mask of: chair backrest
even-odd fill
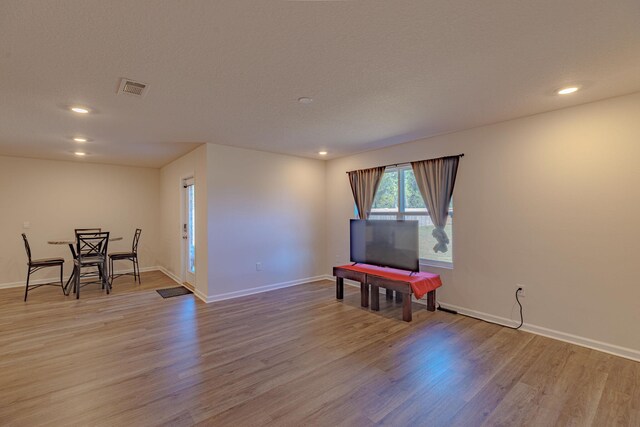
[[[137,254],[137,250],[140,237],[142,229],[137,228],[134,234],[132,245],[132,253]]]
[[[92,232],[88,233],[76,233],[76,241],[77,253],[80,258],[90,256],[100,255],[106,257],[109,238],[109,232]]]
[[[93,234],[99,233],[102,231],[101,228],[77,228],[74,230],[76,237],[76,242],[77,240],[77,235],[81,233],[86,234],[92,233]],[[78,254],[82,254],[86,256],[86,255],[91,254],[91,248],[87,246],[85,246],[78,249]]]
[[[29,262],[31,262],[31,252],[27,237],[25,233],[22,233],[22,237],[24,242],[25,248],[28,258]]]
[[[75,230],[75,234],[82,233],[99,233],[102,231],[101,228],[76,228]]]

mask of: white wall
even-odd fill
[[[328,246],[326,272],[335,263],[348,260],[348,221],[353,215],[353,202],[345,171],[350,170],[463,153],[454,196],[454,270],[430,269],[443,275],[444,287],[437,291],[439,301],[495,316],[517,319],[514,300],[515,284],[526,284],[525,323],[640,352],[640,113],[640,93],[626,96],[418,141],[330,161],[327,166],[327,222]]]
[[[71,274],[72,262],[68,246],[46,244],[48,240],[63,239],[74,239],[74,228],[99,227],[115,236],[124,237],[123,241],[110,243],[110,251],[131,249],[131,241],[136,227],[143,230],[139,247],[141,268],[157,266],[159,241],[158,236],[159,225],[157,211],[159,196],[159,173],[158,169],[94,164],[88,163],[32,159],[0,156],[0,286],[23,283],[26,278],[26,256],[21,236],[22,231],[27,234],[34,258],[65,257],[65,274]],[[36,273],[35,279],[56,277],[55,268]],[[23,229],[23,222],[30,222],[30,229]],[[119,268],[126,269],[132,266],[122,263]]]
[[[249,289],[301,280],[322,275],[326,264],[324,256],[326,252],[325,239],[325,162],[316,160],[209,144],[207,148],[208,163],[209,269],[209,296],[214,299],[245,292]],[[262,271],[256,271],[256,262],[262,262]]]
[[[185,220],[183,216],[183,179],[193,176],[195,180],[196,226],[196,284],[196,294],[205,300],[208,293],[208,268],[207,261],[208,255],[207,182],[207,145],[202,145],[196,149],[163,167],[160,171],[160,208],[158,214],[160,218],[160,265],[166,269],[174,278],[181,282],[184,280],[182,268],[184,255],[183,251],[182,226]]]

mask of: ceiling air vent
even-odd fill
[[[148,85],[146,83],[138,82],[126,78],[122,78],[120,84],[118,91],[118,94],[124,94],[132,96],[143,97],[145,96],[148,89]]]

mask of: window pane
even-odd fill
[[[187,231],[188,253],[188,268],[190,273],[195,273],[195,202],[194,185],[190,185],[187,187],[188,209],[188,227]]]
[[[373,203],[372,212],[397,211],[398,209],[398,171],[392,171],[388,172],[385,172],[379,186]]]
[[[381,214],[377,213],[373,214],[372,212],[369,217],[370,220],[396,220],[398,219],[397,214]]]
[[[405,177],[404,181],[405,185],[405,207],[407,212],[416,211],[422,211],[426,212],[426,207],[416,182],[414,174],[412,169],[408,169],[404,171]]]
[[[426,215],[405,215],[404,218],[408,220],[419,220],[419,254],[420,258],[430,260],[452,263],[453,242],[452,225],[453,219],[449,216],[445,230],[450,241],[451,242],[447,245],[448,251],[444,253],[440,252],[436,253],[433,249],[437,242],[437,241],[432,235],[434,227],[430,217]]]

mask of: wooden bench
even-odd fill
[[[336,298],[342,301],[344,293],[344,278],[360,282],[361,296],[361,307],[369,307],[369,291],[366,277],[367,277],[366,273],[340,268],[342,267],[333,267],[333,274],[336,278]]]
[[[371,286],[371,310],[379,311],[379,298],[380,288],[385,288],[387,300],[392,298],[395,291],[396,302],[402,302],[403,312],[403,320],[408,322],[412,320],[411,296],[413,292],[412,283],[420,280],[420,274],[415,276],[408,273],[398,274],[398,270],[365,265],[350,265],[334,267],[333,274],[336,278],[336,299],[343,300],[344,288],[344,278],[360,282],[361,296],[361,307],[369,307],[369,286]],[[427,292],[427,311],[435,311],[436,288],[442,285],[438,275],[427,273],[422,273],[432,275],[431,279],[437,278],[432,289]]]

